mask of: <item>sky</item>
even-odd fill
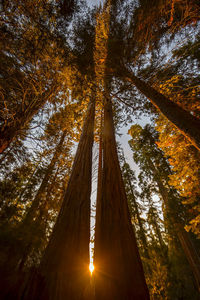
[[[88,4],[91,6],[96,5],[104,2],[102,1],[104,0],[87,0]]]

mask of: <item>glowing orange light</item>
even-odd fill
[[[89,264],[89,270],[92,276],[92,274],[95,268],[92,262]]]

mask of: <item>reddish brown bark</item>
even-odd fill
[[[103,120],[103,114],[102,112],[101,117],[100,131],[99,138],[99,150],[98,167],[98,173],[97,188],[96,205],[96,211],[100,211],[101,209],[101,203],[102,185],[102,171],[103,155],[102,142],[103,144],[102,138]],[[96,222],[99,222],[99,220],[97,220],[99,217],[98,213],[96,216]]]
[[[90,103],[74,162],[71,175],[65,195],[62,207],[53,231],[52,235],[41,264],[40,273],[42,280],[41,286],[36,288],[36,294],[30,297],[31,292],[26,292],[25,299],[58,300],[84,300],[89,299],[90,280],[89,269],[89,252],[90,230],[90,205],[91,183],[92,152],[93,140],[95,103]]]
[[[95,295],[97,300],[109,300],[113,299],[118,300],[140,300],[149,299],[149,296],[140,259],[134,234],[129,214],[127,201],[117,154],[112,113],[112,107],[111,103],[108,99],[105,104],[104,115],[103,150],[103,168],[101,192],[101,196],[97,201],[101,201],[100,206],[97,202],[95,245],[95,254],[94,258],[95,270]]]
[[[128,69],[123,69],[123,74],[127,79],[129,81],[133,83],[141,93],[145,95],[150,101],[158,110],[160,112],[171,122],[172,122],[175,127],[190,141],[192,145],[200,151],[200,120],[184,109],[157,91],[151,86],[142,80],[135,76],[132,72],[127,70]]]

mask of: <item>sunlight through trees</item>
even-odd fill
[[[5,300],[144,300],[152,299],[185,300],[198,300],[200,292],[200,209],[199,200],[200,166],[200,93],[199,78],[200,56],[200,3],[196,0],[155,0],[151,3],[145,0],[107,0],[103,1],[67,0],[56,1],[48,0],[5,0],[0,5],[0,225],[0,299]],[[130,141],[126,146],[121,137],[121,131],[128,131]]]

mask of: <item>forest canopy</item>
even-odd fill
[[[200,72],[200,4],[198,0],[106,0],[102,1],[70,0],[3,0],[0,6],[0,283],[0,298],[6,300],[98,300],[199,299],[200,287],[200,188]]]

